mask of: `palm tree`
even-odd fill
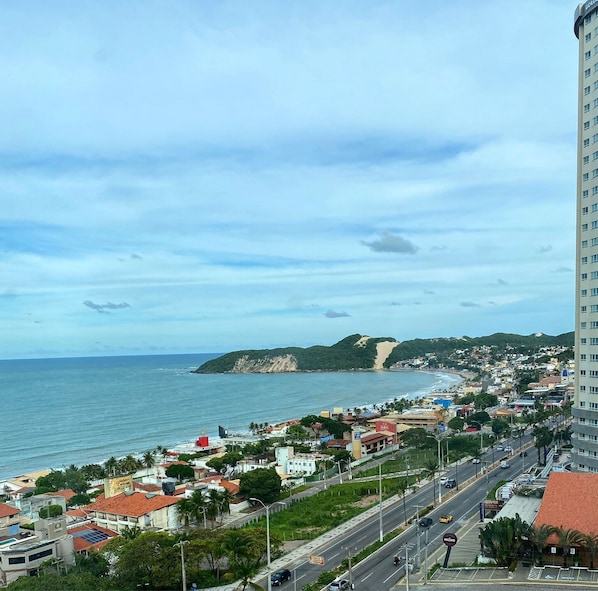
[[[557,545],[562,548],[563,554],[563,564],[564,568],[567,568],[567,560],[572,547],[580,545],[582,542],[581,533],[577,530],[571,528],[567,529],[561,526],[554,529],[558,537]]]
[[[143,464],[146,468],[146,474],[148,473],[149,469],[153,467],[155,465],[155,461],[154,452],[150,450],[147,450],[143,455],[142,462]]]
[[[544,426],[538,426],[533,429],[532,434],[535,438],[534,445],[537,449],[538,459],[538,465],[546,465],[546,447],[551,443],[552,439],[552,433],[548,427]],[[545,451],[544,452],[541,458],[541,450]]]
[[[179,519],[185,527],[189,526],[190,522],[195,516],[195,508],[194,504],[190,498],[184,498],[177,503],[176,508],[177,514]]]
[[[206,525],[205,519],[207,508],[207,503],[205,498],[201,490],[195,490],[190,499],[191,503],[192,513],[192,518],[199,523],[200,515],[203,519],[204,529]]]
[[[109,476],[115,476],[119,466],[119,463],[116,457],[113,456],[104,462],[104,468],[106,472]]]
[[[533,547],[534,552],[537,553],[537,562],[542,565],[543,559],[543,551],[546,545],[548,538],[556,531],[553,525],[543,524],[530,528],[530,534],[529,539]]]
[[[579,540],[583,546],[587,551],[590,557],[590,569],[593,570],[594,568],[594,563],[596,556],[598,553],[598,534],[590,532],[591,533],[581,533]]]
[[[439,469],[438,462],[434,459],[428,459],[424,465],[424,472],[427,477],[431,477],[433,480],[433,489],[432,487],[433,495],[433,505],[435,505],[436,497],[436,475]]]

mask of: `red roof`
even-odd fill
[[[71,489],[64,489],[55,492],[51,492],[47,493],[48,495],[53,496],[60,496],[64,497],[67,502],[77,494]]]
[[[9,505],[4,503],[0,503],[0,518],[13,516],[19,514],[20,512],[19,510]]]
[[[139,517],[179,502],[181,498],[175,498],[171,496],[161,495],[152,495],[139,492],[127,493],[126,492],[106,499],[102,493],[95,501],[84,509],[91,511],[107,513],[113,515]]]
[[[574,529],[584,533],[593,533],[598,534],[598,474],[588,473],[556,472],[552,471],[550,475],[535,522],[536,526],[545,524],[568,529]]]

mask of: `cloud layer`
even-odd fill
[[[4,7],[0,28],[0,64],[6,80],[0,112],[0,188],[5,202],[0,214],[0,358],[183,351],[212,352],[286,345],[330,344],[351,333],[393,336],[400,340],[416,337],[478,335],[501,331],[558,333],[573,330],[577,48],[572,31],[573,6],[548,0],[481,3],[472,12],[469,0],[435,3],[349,0],[341,11],[333,0],[311,4],[275,1],[168,4],[152,0],[114,5],[32,2]],[[443,50],[430,52],[430,39]]]

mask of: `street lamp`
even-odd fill
[[[248,500],[257,502],[262,505],[265,510],[266,514],[266,531],[267,553],[267,587],[268,591],[272,591],[271,579],[271,575],[270,571],[271,569],[270,526],[269,515],[271,506],[275,504],[279,504],[284,505],[285,503],[278,501],[271,505],[267,505],[261,500],[257,498],[251,498]]]
[[[441,437],[434,435],[428,435],[427,438],[432,438],[436,440],[438,445],[438,467],[439,471],[442,470],[441,449]],[[438,504],[441,504],[442,500],[441,495],[441,490],[440,481],[439,481],[438,492]],[[434,489],[435,487],[436,478],[434,478]]]
[[[186,582],[186,574],[184,558],[184,552],[183,548],[185,544],[190,542],[187,540],[180,540],[176,545],[180,547],[181,559],[182,581],[182,591],[187,591]]]

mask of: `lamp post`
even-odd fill
[[[285,505],[285,503],[278,501],[269,505],[266,504],[261,500],[257,498],[251,498],[248,500],[257,502],[262,505],[265,510],[266,516],[266,532],[267,554],[267,587],[268,591],[272,591],[271,572],[271,555],[270,532],[270,522],[269,517],[271,505],[278,504]]]
[[[441,456],[441,437],[434,435],[428,435],[427,438],[432,438],[436,440],[438,445],[438,468],[440,472],[442,470],[441,461],[442,463]],[[439,480],[438,493],[438,504],[440,505],[442,501],[441,492],[440,482]],[[435,487],[436,479],[434,476],[434,489]]]
[[[190,542],[187,540],[180,540],[176,545],[180,547],[181,559],[182,581],[182,591],[187,591],[186,582],[186,572],[184,558],[184,552],[183,548],[185,544]]]
[[[382,496],[383,498],[382,491],[382,464],[379,464],[379,540],[382,544],[384,538],[383,529],[383,517]]]

